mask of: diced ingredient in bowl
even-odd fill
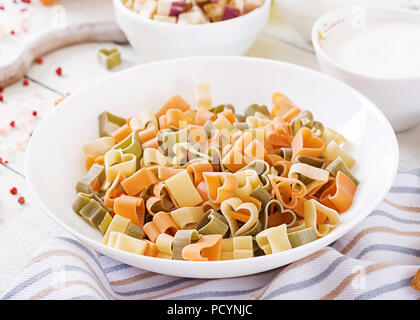
[[[234,18],[248,13],[261,6],[265,0],[122,0],[123,4],[128,8],[138,14],[142,17],[168,23],[193,24],[199,24],[222,21]]]

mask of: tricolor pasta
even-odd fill
[[[345,149],[346,139],[339,133],[315,120],[311,111],[302,110],[283,94],[275,92],[272,97],[274,107],[270,110],[266,105],[252,104],[246,108],[244,114],[238,114],[230,103],[213,106],[210,87],[206,82],[196,85],[195,109],[179,95],[172,96],[157,112],[143,110],[135,117],[126,119],[106,111],[99,115],[99,138],[84,146],[86,173],[75,186],[78,195],[72,209],[104,235],[102,242],[108,246],[135,254],[167,259],[198,261],[209,261],[239,259],[271,254],[299,247],[327,235],[340,224],[340,215],[351,207],[359,182],[351,171],[356,161]]]

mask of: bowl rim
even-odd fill
[[[230,24],[234,24],[235,22],[242,21],[246,19],[252,19],[255,15],[262,14],[264,9],[268,6],[270,11],[271,4],[271,0],[264,0],[263,4],[256,8],[250,12],[239,16],[234,18],[221,21],[199,24],[189,24],[169,23],[141,17],[137,14],[128,8],[123,5],[122,0],[113,0],[114,8],[120,11],[124,14],[140,22],[151,25],[164,28],[174,28],[183,29],[181,28],[190,29],[196,29],[213,28],[209,26],[219,26],[219,28],[226,27]]]
[[[420,76],[416,76],[392,78],[386,78],[362,74],[343,67],[324,51],[320,44],[319,34],[321,25],[325,23],[333,16],[339,15],[340,13],[346,16],[355,6],[345,7],[330,11],[324,14],[317,19],[312,28],[311,36],[316,55],[326,61],[337,69],[351,76],[362,78],[369,80],[386,82],[405,81],[416,81],[420,80]],[[370,12],[392,14],[415,16],[420,20],[420,12],[409,9],[401,8],[366,8],[364,9]]]
[[[68,226],[57,217],[39,197],[35,187],[34,179],[30,165],[30,158],[35,151],[34,146],[44,125],[55,113],[71,104],[75,96],[88,92],[90,88],[112,80],[124,73],[137,72],[143,68],[150,68],[163,64],[172,64],[181,61],[202,60],[200,61],[217,60],[230,61],[234,60],[255,62],[266,64],[274,64],[314,74],[318,77],[327,79],[344,87],[363,103],[363,108],[368,108],[383,124],[391,134],[390,149],[394,155],[392,172],[388,175],[386,183],[384,183],[381,191],[378,195],[377,200],[370,203],[369,207],[364,210],[365,214],[360,214],[347,222],[339,230],[335,229],[325,236],[307,244],[289,250],[267,255],[243,259],[231,260],[205,261],[205,265],[211,268],[212,266],[239,267],[250,262],[258,262],[262,265],[281,255],[288,257],[298,256],[305,257],[315,252],[312,247],[324,248],[341,237],[352,229],[374,210],[383,199],[391,187],[398,170],[399,154],[397,139],[390,123],[380,109],[368,98],[348,85],[332,77],[312,69],[290,63],[270,59],[240,56],[201,56],[197,57],[187,57],[164,60],[135,66],[98,80],[87,86],[79,89],[60,103],[60,107],[53,109],[35,130],[29,142],[24,164],[26,179],[30,190],[36,201],[52,220],[77,239],[94,249],[100,248],[102,252],[107,251],[114,253],[113,257],[117,256],[130,258],[135,256],[139,259],[157,263],[168,263],[167,259],[161,259],[132,253],[112,248],[99,241],[91,239],[72,227]],[[204,266],[203,261],[170,260],[172,267],[193,266]],[[264,270],[245,274],[254,274],[274,268],[267,266]],[[204,276],[198,278],[217,278],[214,276]],[[234,277],[238,275],[225,275],[225,278]],[[123,258],[113,258],[120,261],[129,259]],[[303,253],[309,250],[309,253]]]

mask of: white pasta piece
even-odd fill
[[[212,100],[211,91],[209,83],[205,82],[201,82],[196,84],[196,104],[197,108],[201,108],[210,109],[211,107]]]

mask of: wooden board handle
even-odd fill
[[[41,37],[34,43],[28,46],[12,64],[0,68],[0,86],[6,86],[15,82],[22,78],[29,68],[32,63],[35,59],[55,50],[71,45],[86,42],[111,42],[126,43],[127,40],[124,34],[114,21],[87,23],[68,27],[64,29],[57,29]]]

